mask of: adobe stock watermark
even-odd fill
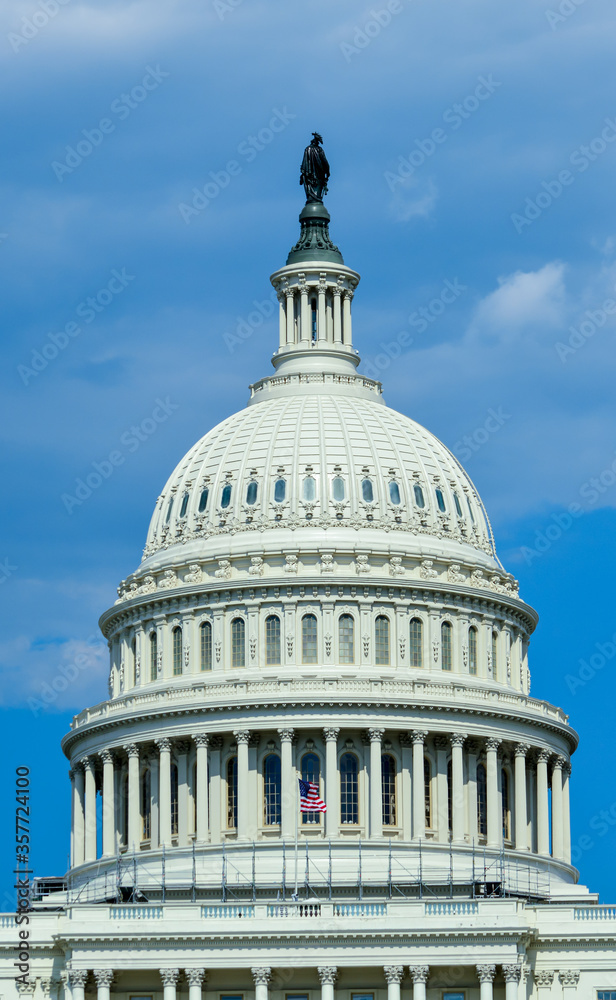
[[[224,20],[225,16],[233,11],[242,4],[245,0],[213,0],[212,5],[220,21]]]
[[[391,191],[395,191],[396,186],[412,177],[416,170],[424,164],[427,159],[433,156],[439,146],[443,145],[451,133],[458,130],[464,122],[473,116],[479,109],[496,91],[503,83],[494,79],[491,73],[486,76],[478,76],[478,82],[473,91],[460,102],[454,103],[444,111],[441,117],[447,128],[438,127],[432,130],[427,138],[414,138],[414,148],[407,155],[398,157],[398,167],[395,173],[386,170],[384,177]]]
[[[40,0],[37,8],[28,16],[22,16],[22,26],[20,32],[9,32],[7,38],[14,52],[18,52],[37,36],[42,29],[46,27],[50,20],[56,17],[62,7],[66,6],[71,0]]]
[[[346,61],[349,64],[354,56],[361,54],[383,30],[391,24],[393,18],[404,10],[403,0],[388,0],[383,8],[371,8],[368,17],[361,26],[357,25],[354,27],[352,44],[348,42],[340,42],[340,50]]]
[[[587,0],[561,0],[556,10],[549,8],[545,10],[546,19],[553,31],[561,24],[566,22]]]
[[[457,277],[452,280],[445,279],[439,294],[428,302],[426,306],[421,306],[409,315],[408,320],[409,325],[419,333],[423,333],[445,312],[447,307],[455,302],[467,290],[467,286],[462,285]],[[365,374],[370,378],[379,379],[381,373],[390,367],[392,363],[402,355],[403,351],[414,343],[414,339],[408,331],[404,330],[397,334],[393,341],[378,344],[383,351],[364,363],[363,368]]]
[[[75,144],[66,146],[66,155],[63,161],[54,160],[51,164],[51,168],[59,182],[63,182],[65,175],[71,175],[103,142],[105,138],[116,130],[117,122],[108,117],[102,117],[94,128],[80,130],[83,138],[78,139]],[[136,84],[128,93],[123,93],[112,101],[109,109],[118,121],[124,121],[144,102],[151,92],[157,89],[170,73],[161,69],[158,63],[155,68],[146,65],[146,72],[140,83]]]
[[[28,385],[32,379],[41,374],[69,345],[77,337],[82,333],[84,326],[71,319],[62,330],[49,332],[46,340],[39,349],[32,349],[30,363],[17,365],[17,371],[24,385]],[[126,268],[118,269],[111,270],[111,277],[107,283],[93,295],[80,302],[74,310],[75,314],[86,325],[91,324],[136,277],[127,273]]]
[[[575,675],[565,674],[565,681],[571,693],[575,694],[579,688],[583,687],[590,681],[609,663],[616,657],[616,631],[606,643],[597,642],[594,647],[596,651],[589,656],[588,660],[578,659],[579,669]]]
[[[535,221],[562,196],[566,189],[574,183],[577,175],[568,169],[563,169],[552,179],[542,181],[538,192],[532,197],[527,197],[521,213],[512,213],[510,217],[516,232],[520,234]],[[569,156],[568,161],[578,175],[586,172],[589,168],[608,148],[616,139],[616,120],[605,117],[603,130],[587,144],[580,144]]]
[[[18,570],[17,566],[11,564],[8,557],[4,557],[0,562],[0,585],[6,583],[14,574]]]
[[[602,809],[597,813],[592,816],[588,823],[588,827],[596,833],[598,837],[604,837],[616,824],[616,801],[613,801],[606,809]],[[582,834],[572,843],[571,852],[572,863],[577,865],[583,854],[591,850],[596,846],[594,840],[587,834]]]
[[[164,400],[158,397],[151,414],[129,428],[120,435],[119,442],[122,447],[113,449],[101,460],[91,462],[91,470],[75,480],[74,493],[64,493],[59,497],[68,513],[71,516],[75,508],[83,505],[103,483],[111,477],[117,468],[125,463],[127,454],[133,454],[153,435],[161,424],[166,422],[171,414],[178,410],[180,404],[173,403],[168,395]]]
[[[488,409],[486,419],[469,434],[465,434],[461,439],[454,444],[453,451],[457,458],[464,463],[468,462],[473,455],[489,441],[494,434],[498,432],[505,423],[510,420],[512,415],[505,412],[500,405],[496,411],[493,407]]]
[[[569,503],[565,510],[559,513],[553,513],[546,527],[535,532],[534,547],[522,546],[520,551],[527,564],[531,565],[534,560],[542,556],[554,546],[573,525],[575,521],[581,517],[597,504],[603,495],[616,484],[616,458],[596,476],[592,477],[581,486],[578,492],[580,498],[586,502],[586,507],[577,502]]]
[[[27,701],[28,707],[36,717],[42,712],[50,708],[77,678],[83,672],[95,666],[101,657],[107,653],[107,645],[100,637],[93,635],[86,640],[88,650],[77,654],[71,662],[61,664],[51,681],[45,681],[39,687],[39,698],[30,697]]]
[[[193,187],[191,203],[183,202],[178,203],[178,210],[182,218],[187,225],[210,205],[231,182],[232,178],[238,176],[243,170],[243,163],[235,159],[229,159],[223,168],[217,171],[209,171],[208,179],[202,187]],[[254,135],[250,135],[239,143],[236,151],[246,164],[254,161],[258,155],[270,145],[276,135],[284,131],[292,121],[296,119],[296,115],[289,112],[285,106],[282,110],[276,108],[272,109],[272,115],[267,124]]]
[[[265,320],[273,316],[277,299],[276,293],[272,292],[269,298],[261,301],[253,300],[254,309],[244,318],[240,316],[235,317],[237,321],[234,332],[225,332],[222,336],[229,353],[232,353],[248,339],[262,326]]]
[[[597,330],[605,326],[609,316],[616,314],[616,300],[609,298],[597,309],[590,309],[585,311],[584,318],[579,324],[577,328],[571,324],[569,328],[570,335],[566,344],[558,340],[554,346],[557,354],[563,364],[582,347],[587,343]]]

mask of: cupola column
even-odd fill
[[[570,792],[569,788],[571,769],[571,765],[567,760],[563,767],[563,858],[567,863],[571,863],[571,840],[570,817]]]
[[[249,808],[249,763],[248,746],[251,734],[248,730],[233,732],[237,745],[237,840],[248,840]]]
[[[333,288],[333,338],[335,344],[342,344],[342,289],[339,283]]]
[[[279,347],[282,348],[286,345],[286,320],[285,301],[286,297],[284,292],[278,291],[277,293],[277,297],[279,304]]]
[[[73,782],[73,857],[72,861],[73,867],[82,864],[85,858],[85,777],[82,763],[77,763],[73,768],[74,775]]]
[[[457,734],[451,735],[452,755],[452,838],[455,843],[464,843],[466,824],[465,820],[466,814],[466,808],[464,790],[463,746],[466,739],[466,734]]]
[[[114,754],[109,750],[103,750],[99,755],[103,765],[102,808],[102,856],[112,856],[116,851],[115,836],[116,826],[115,803],[115,787]]]
[[[317,327],[317,339],[321,344],[327,340],[326,315],[326,299],[327,277],[326,273],[319,274],[318,293],[318,304]]]
[[[413,779],[412,783],[413,803],[413,839],[425,838],[425,799],[424,776],[424,741],[427,735],[426,731],[413,731],[412,735],[413,745]]]
[[[488,964],[486,965],[476,965],[477,973],[480,983],[480,1000],[493,1000],[493,982],[496,970],[495,965]]]
[[[429,976],[429,966],[411,966],[409,971],[413,981],[413,1000],[426,1000],[426,986]]]
[[[561,756],[554,757],[552,773],[552,856],[557,859],[563,859],[563,849],[564,845],[563,830],[563,766],[565,759]]]
[[[497,739],[491,738],[486,741],[486,773],[487,795],[487,846],[497,848],[501,847],[502,833],[502,820],[501,811],[499,807],[500,803],[498,783],[498,752],[501,741]]]
[[[285,290],[286,294],[286,340],[288,346],[294,343],[294,296],[292,287],[288,286]]]
[[[514,777],[515,785],[515,845],[517,850],[528,850],[527,796],[526,773],[526,756],[529,750],[528,746],[524,744],[517,744],[515,748],[515,773]]]
[[[193,737],[196,745],[196,832],[197,842],[204,843],[209,839],[209,821],[208,782],[208,749],[210,738],[208,734],[200,734]]]
[[[381,838],[383,831],[382,815],[383,811],[382,798],[382,750],[381,743],[384,733],[384,729],[369,729],[370,747],[370,764],[369,787],[370,813],[370,838]]]
[[[295,828],[296,814],[298,807],[298,786],[293,765],[293,742],[295,734],[294,729],[279,729],[278,733],[281,741],[281,837],[288,839],[293,837]]]
[[[400,1000],[401,984],[404,974],[404,966],[384,966],[384,974],[388,985],[387,996],[387,1000]]]
[[[159,829],[161,846],[171,847],[171,741],[167,738],[161,738],[155,742],[159,750]]]
[[[548,799],[548,785],[547,764],[550,755],[548,751],[542,750],[538,753],[537,764],[537,850],[540,855],[549,855],[549,822]]]
[[[135,743],[123,746],[128,758],[128,842],[127,846],[129,851],[136,851],[139,847],[141,838],[140,833],[139,770],[139,748]]]
[[[338,773],[337,744],[339,729],[331,727],[323,730],[326,746],[325,800],[327,805],[326,820],[326,837],[334,837],[339,835],[339,796]]]
[[[90,757],[84,758],[85,778],[85,860],[86,862],[95,860],[97,855],[97,835],[96,812],[96,782],[95,765],[94,760]]]
[[[343,343],[346,345],[352,345],[352,331],[351,308],[351,301],[354,293],[349,289],[346,289],[344,293],[343,308],[343,327],[342,331]]]

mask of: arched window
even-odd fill
[[[156,630],[152,630],[149,637],[150,647],[150,680],[154,682],[157,678],[158,666],[158,649],[157,634]]]
[[[511,840],[511,815],[510,788],[509,773],[505,768],[501,768],[501,788],[502,810],[503,836],[505,841]]]
[[[342,664],[355,664],[354,645],[354,620],[352,615],[344,614],[340,616],[338,623],[339,637],[339,662]]]
[[[382,770],[382,821],[384,826],[394,826],[396,823],[396,763],[394,757],[390,754],[382,754],[381,760]]]
[[[169,500],[166,517],[165,522],[169,523],[171,517],[172,507],[173,509],[174,498],[172,495]]]
[[[437,488],[435,491],[435,494],[439,511],[444,512],[446,511],[446,507],[444,498],[443,493],[441,489]]]
[[[232,490],[232,485],[228,483],[223,486],[221,501],[221,507],[226,508],[230,505]]]
[[[227,827],[233,829],[237,827],[237,756],[229,757],[226,770],[227,798]]]
[[[146,768],[141,775],[140,788],[140,811],[142,822],[142,840],[149,840],[151,836],[151,773],[149,768]]]
[[[390,661],[390,648],[389,619],[383,615],[378,615],[375,621],[375,665],[389,665]]]
[[[410,667],[419,668],[423,667],[423,629],[421,620],[417,617],[410,620],[410,636],[409,663]]]
[[[258,486],[257,482],[253,481],[248,483],[246,495],[246,504],[251,506],[256,504],[257,500]]]
[[[282,478],[278,478],[275,482],[274,489],[274,502],[280,503],[284,502],[286,494],[286,480]]]
[[[201,670],[212,670],[212,627],[211,622],[207,621],[200,624],[200,664]]]
[[[371,480],[367,478],[362,480],[361,488],[362,486],[362,497],[364,502],[369,503],[373,503],[373,485]]]
[[[468,634],[468,646],[469,668],[469,674],[473,675],[477,675],[477,630],[475,626],[470,626]]]
[[[358,824],[359,820],[358,775],[358,759],[353,753],[344,753],[340,760],[340,792],[341,824]]]
[[[315,783],[320,790],[320,762],[319,757],[314,753],[310,752],[303,755],[301,762],[301,773],[303,781]],[[321,814],[319,811],[301,812],[302,824],[320,824],[321,820]]]
[[[477,822],[479,835],[487,836],[487,782],[486,769],[484,763],[478,763],[476,773],[477,797]]]
[[[425,817],[425,825],[429,830],[432,826],[432,769],[430,759],[424,756],[424,795]]]
[[[450,759],[447,764],[447,782],[448,804],[448,830],[452,831],[453,796],[452,785],[452,762]]]
[[[307,614],[302,617],[302,663],[307,664],[317,663],[317,620],[315,615],[311,614]]]
[[[311,476],[306,476],[303,481],[303,499],[306,501],[311,502],[316,499],[316,480]]]
[[[173,629],[172,636],[173,670],[173,675],[181,675],[183,667],[182,668],[183,645],[182,628],[178,626]]]
[[[264,825],[279,825],[281,820],[281,764],[280,757],[275,754],[270,754],[265,757],[263,764],[264,788]]]
[[[417,506],[422,510],[425,506],[425,502],[423,490],[421,486],[416,482],[413,487],[415,502]]]
[[[179,785],[178,768],[176,764],[172,764],[170,770],[171,792],[171,832],[172,836],[177,836],[179,828]]]
[[[281,662],[281,627],[280,618],[275,615],[270,615],[265,619],[266,642],[266,665],[279,665]]]
[[[441,663],[443,671],[452,671],[452,643],[453,629],[451,623],[447,622],[443,622],[441,628]]]
[[[389,492],[391,503],[395,505],[399,505],[401,501],[400,496],[399,484],[395,481],[390,481],[389,486]]]
[[[458,494],[454,491],[453,496],[454,502],[457,516],[462,518],[462,510],[459,499]]]
[[[334,501],[341,502],[345,500],[345,483],[344,479],[337,475],[332,482],[332,496]]]
[[[198,508],[198,512],[202,513],[206,510],[207,506],[209,492],[208,488],[204,488],[201,493]]]
[[[232,667],[245,667],[245,623],[243,619],[239,618],[234,618],[231,623],[231,641]]]
[[[493,630],[491,638],[492,671],[493,677],[496,681],[498,678],[498,633]]]
[[[189,498],[189,494],[185,493],[183,496],[182,501],[179,518],[185,517],[187,509]]]

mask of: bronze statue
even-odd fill
[[[330,174],[329,164],[321,145],[323,141],[322,136],[316,132],[312,132],[313,138],[309,146],[305,149],[301,166],[300,183],[304,185],[307,203],[323,203],[323,195],[327,193],[327,184]]]

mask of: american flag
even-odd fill
[[[318,811],[324,813],[328,809],[325,803],[319,796],[319,789],[317,784],[299,779],[300,801],[300,812],[309,812]]]

